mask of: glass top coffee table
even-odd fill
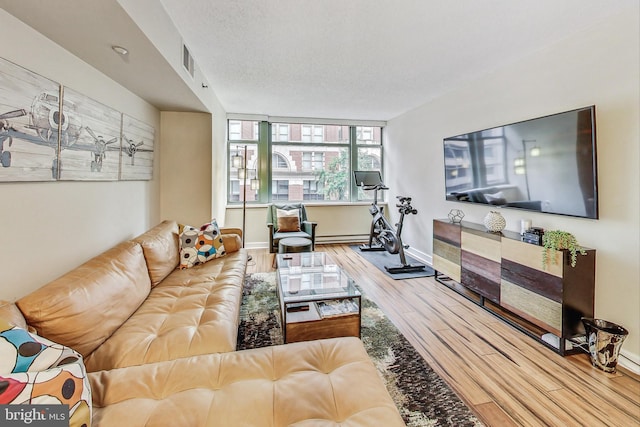
[[[282,326],[285,343],[345,336],[353,336],[360,337],[361,315],[361,295],[354,282],[333,260],[329,255],[323,252],[303,252],[299,253],[278,254],[276,258],[277,268],[277,292],[280,305]]]

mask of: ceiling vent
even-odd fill
[[[183,55],[182,53],[183,61],[183,67],[185,68],[192,78],[194,77],[194,73],[195,67],[194,60],[189,50],[185,44],[183,44]]]

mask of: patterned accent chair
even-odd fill
[[[315,230],[317,223],[308,220],[305,206],[301,203],[295,203],[293,204],[273,204],[269,205],[267,215],[267,226],[269,230],[269,245],[270,253],[277,253],[280,239],[291,237],[301,237],[310,239],[312,243],[312,250],[315,250]],[[278,215],[278,210],[291,211],[298,210],[299,226],[299,230],[281,230],[279,226]]]

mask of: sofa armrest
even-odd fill
[[[234,227],[222,227],[220,229],[221,235],[226,252],[229,253],[235,252],[242,248],[242,229]]]
[[[0,300],[0,319],[3,319],[13,325],[26,330],[28,329],[30,332],[34,332],[33,328],[30,328],[27,324],[26,320],[19,309],[15,303],[8,301]]]
[[[241,239],[243,234],[241,228],[231,227],[224,227],[220,228],[221,235],[230,234],[237,234]]]
[[[231,253],[236,252],[242,248],[242,240],[239,234],[229,234],[223,233],[221,235],[226,253]]]

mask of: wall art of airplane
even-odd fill
[[[135,155],[138,152],[153,152],[153,149],[143,148],[144,141],[140,141],[139,143],[135,143],[133,139],[128,138],[127,136],[123,135],[123,152],[128,155],[131,159],[130,165],[134,167]]]
[[[60,152],[65,149],[91,152],[94,156],[91,165],[91,172],[100,172],[108,149],[119,151],[119,147],[107,147],[119,140],[118,136],[107,140],[102,136],[98,136],[88,127],[83,127],[80,116],[74,103],[67,100],[63,101],[63,111],[61,115],[59,105],[59,96],[53,93],[45,92],[37,96],[32,103],[30,113],[23,109],[18,109],[0,114],[0,164],[6,168],[10,167],[12,162],[11,152],[7,149],[12,147],[14,138],[53,149],[55,157],[52,163],[52,176],[55,180],[58,175],[58,169],[61,165],[58,157]],[[11,124],[10,120],[29,115],[29,124],[22,130]],[[94,144],[85,144],[77,142],[84,128],[94,140]],[[60,143],[58,143],[58,133],[60,133]],[[32,130],[33,134],[25,131]]]
[[[97,136],[88,126],[84,128],[91,136],[94,140],[95,145],[91,148],[94,158],[91,163],[91,172],[100,172],[102,169],[103,160],[106,159],[106,151],[110,148],[109,145],[114,143],[118,141],[119,137],[114,137],[107,142],[102,136]],[[118,148],[111,148],[114,150],[119,150],[119,146]]]

